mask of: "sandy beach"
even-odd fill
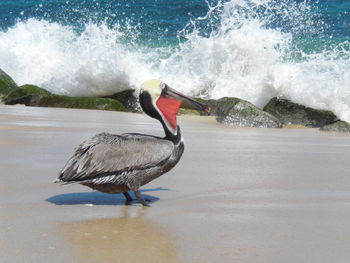
[[[220,125],[211,118],[187,116],[180,116],[179,121],[185,141],[185,153],[177,166],[167,174],[143,187],[142,194],[152,201],[151,207],[145,208],[138,204],[126,206],[122,195],[110,195],[92,191],[88,188],[80,185],[60,186],[52,183],[77,145],[95,134],[102,132],[120,133],[135,132],[162,136],[163,132],[158,122],[143,114],[121,113],[117,112],[8,106],[0,106],[0,263],[36,263],[40,262],[61,263],[159,262],[176,263],[238,263],[311,263],[350,262],[350,182],[349,178],[350,162],[350,135],[327,133],[314,129],[267,129],[237,128]]]

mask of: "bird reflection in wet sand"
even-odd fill
[[[108,263],[112,262],[145,263],[165,262],[170,263],[175,263],[180,262],[178,255],[176,242],[173,236],[167,230],[163,229],[161,225],[145,219],[143,217],[145,210],[141,209],[136,215],[128,215],[132,210],[131,206],[126,206],[121,209],[124,214],[122,217],[118,218],[93,219],[84,221],[64,223],[59,225],[59,232],[63,234],[67,244],[71,252],[72,262],[79,263]]]
[[[147,135],[131,133],[118,135],[103,133],[97,135],[79,145],[55,181],[61,183],[79,183],[99,191],[107,193],[123,193],[127,201],[133,201],[128,192],[133,190],[137,201],[144,206],[148,206],[148,204],[141,195],[138,189],[142,186],[157,178],[172,169],[179,162],[184,150],[184,145],[179,126],[177,125],[176,116],[181,106],[188,108],[209,112],[210,108],[174,90],[164,83],[158,80],[151,80],[142,84],[139,97],[141,106],[144,112],[153,118],[159,120],[163,127],[165,134],[164,138]]]

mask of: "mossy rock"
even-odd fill
[[[16,88],[11,91],[4,99],[5,104],[13,105],[16,104],[24,104],[30,106],[35,106],[34,104],[38,97],[47,96],[52,94],[46,90],[34,85],[28,85],[28,84]]]
[[[0,68],[0,100],[2,100],[11,92],[18,87],[17,86],[17,85],[13,79],[6,73],[2,70]]]
[[[42,96],[36,98],[35,106],[48,107],[68,108],[89,109],[107,110],[122,111],[127,111],[123,105],[118,101],[113,99],[105,98],[78,97],[71,97],[60,95],[56,95]]]
[[[24,85],[14,89],[8,94],[4,100],[6,104],[24,104],[28,106],[50,107],[67,108],[92,109],[105,110],[126,111],[125,107],[118,101],[113,99],[107,98],[83,97],[72,97],[52,94],[48,91],[34,85]]]
[[[23,85],[18,88],[20,88],[26,92],[27,95],[32,94],[47,95],[51,95],[51,93],[45,89],[39,87],[34,85],[26,84],[27,85]]]
[[[319,129],[323,131],[339,132],[346,133],[350,133],[350,124],[344,121],[337,121],[337,122],[327,125],[324,126]]]
[[[274,128],[281,128],[282,126],[281,122],[277,118],[272,115],[268,113],[263,111],[251,103],[247,101],[238,98],[230,97],[225,97],[216,101],[215,103],[211,102],[215,108],[215,112],[217,116],[217,120],[218,122],[235,126],[248,127]]]
[[[289,100],[285,99],[280,99],[275,97],[270,100],[263,110],[273,115],[279,119],[285,125],[295,124],[299,125],[303,125],[309,127],[321,127],[333,123],[339,119],[336,116],[333,112],[324,110],[318,110],[294,103]]]
[[[208,115],[217,116],[218,100],[210,99],[208,100],[200,98],[193,98],[197,101],[206,105],[210,107],[210,113],[204,112],[205,111],[200,111],[200,115],[206,116]]]
[[[122,104],[128,111],[135,112],[142,112],[142,110],[139,104],[138,98],[135,93],[135,90],[131,89],[129,89],[114,94],[112,95],[105,96],[102,98],[108,98],[116,100],[122,103]]]

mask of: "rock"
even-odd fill
[[[210,107],[210,113],[209,113],[202,111],[198,112],[201,114],[199,115],[205,116],[209,115],[213,116],[217,116],[217,112],[218,100],[211,99],[207,100],[199,98],[193,98],[197,101],[206,105]]]
[[[110,98],[116,100],[117,100],[122,103],[122,104],[128,111],[135,112],[142,112],[142,110],[139,104],[138,100],[138,96],[136,96],[135,91],[136,90],[128,89],[108,96],[104,96],[104,98]]]
[[[29,106],[35,106],[37,100],[41,97],[45,96],[52,95],[51,93],[46,90],[41,88],[34,85],[24,85],[14,89],[10,92],[8,94],[3,100],[4,100],[5,104],[13,105],[16,104],[23,104]]]
[[[38,87],[38,86],[26,84],[27,85],[23,85],[19,87],[21,89],[25,91],[25,93],[29,95],[30,94],[48,95],[51,95],[51,93],[45,89]]]
[[[6,104],[14,105],[15,104],[23,104],[27,106],[53,107],[66,108],[92,109],[105,110],[126,111],[125,107],[118,101],[113,99],[107,98],[81,97],[72,97],[52,94],[46,90],[33,85],[24,85],[19,87],[18,87],[8,94],[4,100]]]
[[[337,121],[337,122],[327,125],[324,126],[320,128],[320,130],[325,131],[332,131],[337,132],[350,133],[350,124],[344,121]]]
[[[318,110],[294,103],[289,100],[285,99],[280,99],[275,97],[270,100],[263,110],[273,115],[279,119],[285,125],[295,124],[302,125],[309,127],[321,127],[328,124],[333,123],[339,119],[330,111],[322,110]]]
[[[41,96],[36,102],[35,106],[48,107],[68,108],[91,109],[106,110],[123,111],[127,111],[125,107],[118,101],[113,99],[107,98],[103,98],[81,97],[71,97],[60,95],[51,95],[47,96]]]
[[[0,68],[0,100],[2,100],[12,91],[17,88],[17,85],[13,79],[6,73],[2,70]]]
[[[230,97],[225,97],[215,101],[210,101],[209,105],[213,106],[213,111],[217,116],[217,120],[221,123],[237,126],[246,127],[253,127],[276,128],[281,128],[282,126],[281,122],[275,117],[268,113],[263,111],[251,103],[247,101],[238,98]]]

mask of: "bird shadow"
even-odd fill
[[[126,200],[123,194],[108,194],[100,192],[94,191],[93,192],[89,192],[69,193],[56,195],[48,198],[45,201],[52,203],[56,205],[77,205],[81,204],[90,205],[123,205],[127,204]],[[166,188],[158,187],[159,188],[145,189],[139,190],[142,194],[143,198],[148,200],[152,203],[158,201],[159,198],[148,194],[144,194],[145,192],[162,191],[167,191],[170,189]],[[133,199],[137,200],[131,190],[129,193]]]

